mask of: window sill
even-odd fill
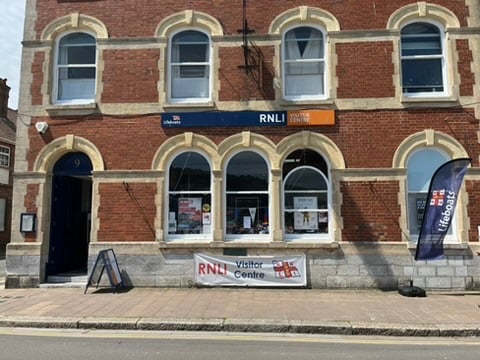
[[[461,256],[471,254],[471,252],[470,247],[468,243],[444,243],[444,251],[445,255],[450,256]],[[414,256],[415,252],[417,246],[417,242],[415,241],[409,241],[408,244],[408,249],[413,252]]]
[[[163,106],[165,110],[176,110],[186,108],[196,108],[209,109],[213,109],[215,108],[215,104],[212,100],[207,102],[179,102],[167,103]]]
[[[322,105],[329,109],[333,107],[335,103],[334,100],[329,98],[330,99],[320,99],[298,100],[291,100],[283,99],[279,100],[279,104],[286,107],[293,106],[317,106],[315,107],[322,106]]]
[[[45,110],[52,116],[58,116],[79,115],[88,115],[94,113],[98,111],[97,103],[93,102],[88,104],[57,104],[45,106]]]
[[[458,99],[454,97],[445,96],[439,97],[409,97],[403,95],[401,99],[401,103],[406,107],[432,106],[449,107],[459,105]]]
[[[303,242],[297,241],[293,242],[279,241],[260,242],[256,241],[213,241],[207,242],[200,240],[195,242],[191,241],[185,241],[185,242],[177,240],[178,241],[161,241],[158,243],[160,249],[203,249],[207,248],[211,249],[234,248],[246,248],[253,249],[257,248],[268,249],[335,249],[339,248],[339,243],[335,242]]]

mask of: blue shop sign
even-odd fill
[[[161,116],[162,127],[166,128],[183,127],[237,127],[260,126],[287,126],[287,111],[260,112],[254,111],[246,111],[242,112],[202,112],[180,113],[163,113]]]

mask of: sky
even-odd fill
[[[7,84],[10,88],[9,107],[13,109],[18,109],[18,104],[20,77],[21,53],[22,47],[21,42],[23,38],[25,4],[26,0],[0,0],[0,78],[7,79]]]

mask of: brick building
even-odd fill
[[[10,242],[11,230],[10,226],[11,222],[11,217],[13,186],[13,177],[15,145],[15,140],[17,113],[15,110],[9,108],[8,104],[10,88],[7,84],[7,79],[0,79],[0,255],[4,256],[6,249],[6,245]]]
[[[480,211],[479,132],[480,100],[480,3],[476,0],[395,1],[273,0],[149,1],[79,0],[27,0],[22,69],[20,110],[25,120],[18,124],[12,241],[7,250],[7,287],[37,286],[56,274],[91,267],[100,249],[114,248],[125,282],[137,286],[187,286],[195,278],[194,253],[218,256],[305,256],[307,285],[316,288],[395,288],[413,277],[416,284],[428,288],[461,289],[478,287],[480,279],[479,241]],[[429,180],[436,168],[448,160],[462,157],[473,158],[458,199],[455,218],[445,241],[445,260],[412,262]]]

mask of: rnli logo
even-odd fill
[[[443,190],[436,190],[432,192],[432,194],[430,202],[430,206],[442,206],[444,205],[445,197],[445,189],[441,189]]]
[[[275,277],[281,279],[285,279],[297,277],[301,277],[300,271],[298,269],[293,263],[289,263],[288,261],[280,261],[274,260],[273,263],[273,268],[275,273]]]

